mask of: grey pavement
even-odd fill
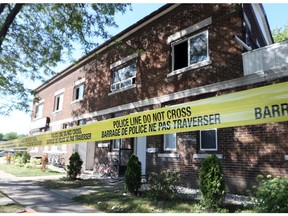
[[[16,177],[10,174],[4,172],[0,169],[0,191],[4,192],[8,197],[0,198],[0,204],[17,203],[23,205],[27,209],[31,209],[39,213],[97,213],[101,212],[96,209],[85,206],[80,205],[72,200],[73,197],[94,192],[96,190],[81,188],[83,189],[55,190],[49,190],[37,185],[37,181],[48,179],[53,179],[62,177],[60,176],[55,176],[27,177],[28,178],[20,177]]]

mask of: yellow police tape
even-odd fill
[[[68,144],[97,141],[144,136],[191,131],[200,130],[258,124],[273,122],[288,121],[288,82],[271,85],[209,98],[157,109],[132,114],[120,117],[62,130],[5,142],[0,144],[0,149],[51,145]]]

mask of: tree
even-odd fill
[[[3,137],[4,140],[11,140],[19,138],[16,132],[8,132],[10,133],[6,133]]]
[[[221,165],[216,155],[214,154],[210,154],[205,160],[200,170],[199,177],[199,187],[201,195],[201,198],[204,206],[212,209],[220,206],[224,200],[225,196],[225,187],[224,176],[223,174]]]
[[[67,166],[67,174],[69,179],[72,180],[76,180],[77,178],[77,176],[81,174],[81,172],[83,161],[80,156],[78,152],[76,152],[72,154],[69,159],[69,164]]]
[[[127,167],[127,168],[124,175],[125,175],[124,182],[125,180],[125,185],[128,191],[132,194],[137,195],[138,191],[141,186],[141,163],[138,158],[135,154],[132,154],[128,162]]]
[[[272,31],[273,38],[275,42],[279,43],[280,42],[284,42],[282,41],[288,40],[288,25],[286,25],[283,30],[281,28],[277,28]]]
[[[114,18],[115,14],[119,12],[124,13],[129,6],[131,10],[130,4],[86,4],[82,3],[72,4],[15,4],[1,3],[0,6],[0,99],[0,113],[4,114],[16,109],[19,110],[29,111],[30,107],[30,97],[34,92],[23,84],[21,79],[38,80],[44,80],[44,77],[50,76],[55,74],[53,69],[59,63],[67,59],[72,62],[76,60],[72,56],[75,45],[78,43],[85,55],[98,45],[97,41],[97,37],[107,39],[111,36],[107,33],[106,27],[117,27]]]

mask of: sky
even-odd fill
[[[161,3],[157,4],[153,3],[133,3],[132,6],[133,11],[126,12],[124,15],[120,14],[116,17],[116,22],[120,27],[117,29],[111,29],[110,33],[114,35],[118,33],[136,22],[165,4]],[[19,134],[29,134],[30,128],[31,114],[24,113],[19,111],[14,111],[8,116],[0,116],[0,133],[16,132]],[[288,3],[270,3],[268,2],[263,4],[268,20],[271,30],[278,28],[284,28],[288,23]],[[58,71],[60,71],[70,65],[60,65]],[[34,88],[38,87],[42,83],[34,83]],[[76,58],[80,58],[82,56],[78,53],[76,53]]]

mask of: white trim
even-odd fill
[[[211,64],[212,61],[210,60],[209,51],[209,34],[207,29],[196,34],[184,39],[171,44],[172,48],[172,72],[167,75],[168,77],[173,75],[188,71],[192,69],[193,69],[205,66]],[[207,40],[206,42],[207,48],[206,53],[207,51],[207,59],[205,60],[190,64],[191,56],[190,52],[191,46],[191,39],[203,34],[205,34]],[[187,44],[187,66],[182,68],[180,68],[175,70],[175,57],[179,53],[175,54],[175,46],[176,46],[185,42],[186,42]]]
[[[98,143],[98,147],[100,148],[104,148],[109,147],[109,143]]]
[[[204,159],[208,157],[208,156],[212,154],[193,154],[193,159]],[[216,157],[219,159],[223,159],[223,155],[221,154],[216,154]]]
[[[263,82],[269,80],[269,81],[283,77],[288,76],[288,68],[283,68],[283,70],[278,69],[266,71],[263,71],[248,75],[244,77],[236,78],[231,80],[225,81],[220,82],[198,87],[177,92],[149,99],[139,101],[125,104],[105,109],[69,118],[53,122],[50,122],[50,126],[53,126],[86,118],[94,118],[92,117],[108,114],[130,109],[133,109],[146,106],[164,103],[169,101],[176,100],[197,95],[202,94],[219,91],[252,84]]]
[[[218,133],[217,128],[212,128],[214,129],[210,129],[200,130],[200,150],[207,151],[217,151],[218,149],[218,141],[217,137]],[[214,148],[209,148],[211,149],[207,148],[202,148],[202,137],[201,132],[204,131],[213,131],[211,130],[215,131],[215,135],[216,147]]]
[[[136,84],[132,84],[131,86],[128,86],[124,88],[120,88],[112,92],[110,92],[109,91],[108,96],[121,92],[131,89],[135,88],[136,86]]]
[[[264,37],[267,44],[268,45],[274,44],[273,43],[270,37],[268,25],[267,27],[266,19],[265,18],[266,14],[264,14],[262,9],[260,5],[261,4],[251,4],[257,20],[258,20],[258,23],[262,31],[262,33]]]
[[[178,158],[181,156],[179,154],[175,153],[159,153],[158,152],[157,157],[162,158],[169,158],[167,157],[172,158]]]
[[[212,61],[210,59],[209,57],[209,59],[201,62],[195,63],[197,64],[190,65],[184,68],[178,69],[173,71],[168,74],[167,73],[167,77],[169,77],[179,74],[189,71],[192,71],[190,70],[206,66],[212,64]]]
[[[54,97],[55,96],[59,95],[65,92],[65,88],[63,88],[59,90],[54,93]]]
[[[286,155],[285,154],[284,159],[288,161],[288,155]]]
[[[200,29],[205,27],[211,24],[212,24],[212,17],[210,17],[193,25],[187,28],[175,33],[167,38],[167,44],[171,43],[171,42],[181,38]]]
[[[74,87],[79,85],[85,82],[85,77],[81,79],[74,82]]]
[[[134,53],[134,54],[128,56],[118,61],[111,64],[110,66],[110,70],[123,64],[139,56],[139,55],[138,53]]]

